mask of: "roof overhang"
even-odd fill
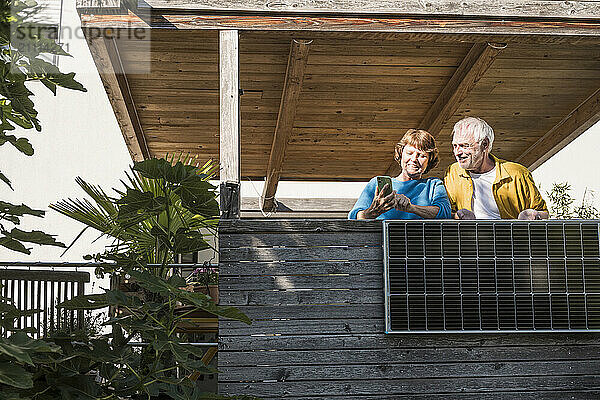
[[[186,151],[204,158],[219,158],[219,103],[218,30],[233,29],[241,31],[239,48],[241,97],[241,177],[260,180],[269,175],[269,159],[280,151],[282,179],[309,180],[364,180],[373,176],[393,172],[393,146],[408,128],[428,127],[437,138],[441,163],[431,174],[440,176],[451,161],[450,134],[453,123],[469,114],[485,118],[496,131],[495,154],[535,168],[600,119],[600,2],[511,1],[365,2],[346,1],[275,3],[252,1],[203,1],[153,0],[128,8],[117,0],[103,4],[88,0],[78,6],[84,31],[133,159]],[[305,57],[300,92],[291,96],[286,71],[298,62],[292,51],[298,41],[309,43]],[[112,38],[111,31],[146,29],[151,34],[137,44]],[[276,132],[278,120],[294,114],[288,130],[278,144]],[[150,64],[148,73],[127,73],[132,66],[145,60]]]

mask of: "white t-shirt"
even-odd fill
[[[483,174],[469,173],[472,179],[473,185],[472,210],[477,219],[499,219],[501,218],[498,207],[493,196],[492,185],[496,176],[496,166],[491,170]]]

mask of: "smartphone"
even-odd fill
[[[387,176],[377,176],[377,183],[378,191],[381,193],[382,190],[384,190],[384,186],[388,183],[388,187],[385,190],[384,196],[387,196],[392,193],[392,182],[391,177]]]

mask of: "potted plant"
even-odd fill
[[[218,269],[211,266],[209,262],[204,262],[202,266],[197,268],[185,278],[186,282],[186,290],[203,293],[209,295],[217,304],[219,295],[218,286]]]
[[[117,398],[148,399],[201,399],[190,377],[193,372],[216,373],[201,362],[205,350],[186,343],[179,334],[182,322],[191,315],[200,312],[250,323],[249,318],[235,308],[217,305],[208,294],[185,290],[188,284],[179,270],[170,267],[179,254],[191,253],[210,247],[201,228],[210,231],[216,228],[218,208],[215,198],[215,187],[208,182],[215,164],[196,165],[186,160],[151,159],[135,163],[122,190],[117,190],[117,196],[109,196],[102,189],[79,180],[80,185],[95,201],[95,205],[86,200],[63,200],[51,208],[91,226],[115,240],[103,253],[87,257],[102,263],[96,270],[97,274],[119,275],[135,285],[136,293],[123,292],[117,287],[104,293],[80,296],[62,303],[61,307],[74,310],[87,309],[116,308],[124,312],[112,316],[105,324],[111,326],[111,332],[90,344],[92,348],[97,345],[102,346],[97,352],[102,359],[111,360],[111,365],[99,366],[102,394],[106,396],[112,394]],[[130,342],[138,343],[135,352],[131,347]]]
[[[218,278],[218,272],[216,268],[212,267],[209,262],[204,262],[202,266],[197,268],[185,278],[186,284],[184,290],[196,293],[201,293],[210,297],[217,305],[219,301]],[[185,315],[187,320],[181,324],[181,330],[188,332],[192,332],[211,331],[217,327],[217,322],[214,316],[204,310],[192,310],[192,306],[178,305],[176,313]],[[204,325],[200,328],[194,327],[194,323],[189,323],[189,319],[208,318],[213,317],[211,328]],[[202,321],[206,323],[208,321]]]
[[[132,267],[139,270],[147,270],[153,274],[166,279],[175,271],[169,266],[176,261],[178,254],[190,253],[211,248],[208,236],[215,236],[218,222],[218,206],[215,189],[209,182],[214,176],[218,166],[211,160],[200,164],[196,158],[180,155],[136,163],[121,181],[123,188],[114,190],[117,195],[110,195],[102,188],[87,182],[79,176],[75,181],[91,199],[65,199],[50,205],[51,209],[87,225],[65,252],[75,243],[87,229],[92,228],[100,232],[100,236],[112,238],[113,242],[106,252],[114,254],[126,254],[136,260]],[[112,263],[97,268],[97,274],[109,273],[111,277],[111,287],[125,292],[130,292],[139,297],[143,296],[141,288],[129,274],[124,274],[122,270],[113,268]],[[102,255],[86,257],[100,260]],[[123,313],[118,308],[112,311]]]
[[[114,190],[116,195],[111,196],[102,188],[86,182],[80,177],[76,178],[76,182],[91,199],[65,199],[50,205],[51,209],[87,225],[69,247],[89,228],[99,231],[100,235],[114,239],[111,251],[134,254],[143,266],[154,274],[166,278],[171,274],[169,264],[174,263],[177,255],[212,248],[206,237],[215,235],[218,223],[218,208],[216,188],[208,181],[214,177],[218,167],[211,159],[201,165],[197,159],[179,155],[176,159],[172,156],[161,159],[152,159],[136,163],[129,172],[125,172],[126,179],[121,181],[123,188]],[[181,239],[175,243],[175,237]],[[109,267],[105,272],[111,272]]]

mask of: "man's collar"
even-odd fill
[[[510,175],[506,170],[504,166],[504,160],[498,158],[491,154],[490,155],[494,161],[496,170],[496,178],[494,182],[494,184],[504,180],[507,179],[513,179]]]

